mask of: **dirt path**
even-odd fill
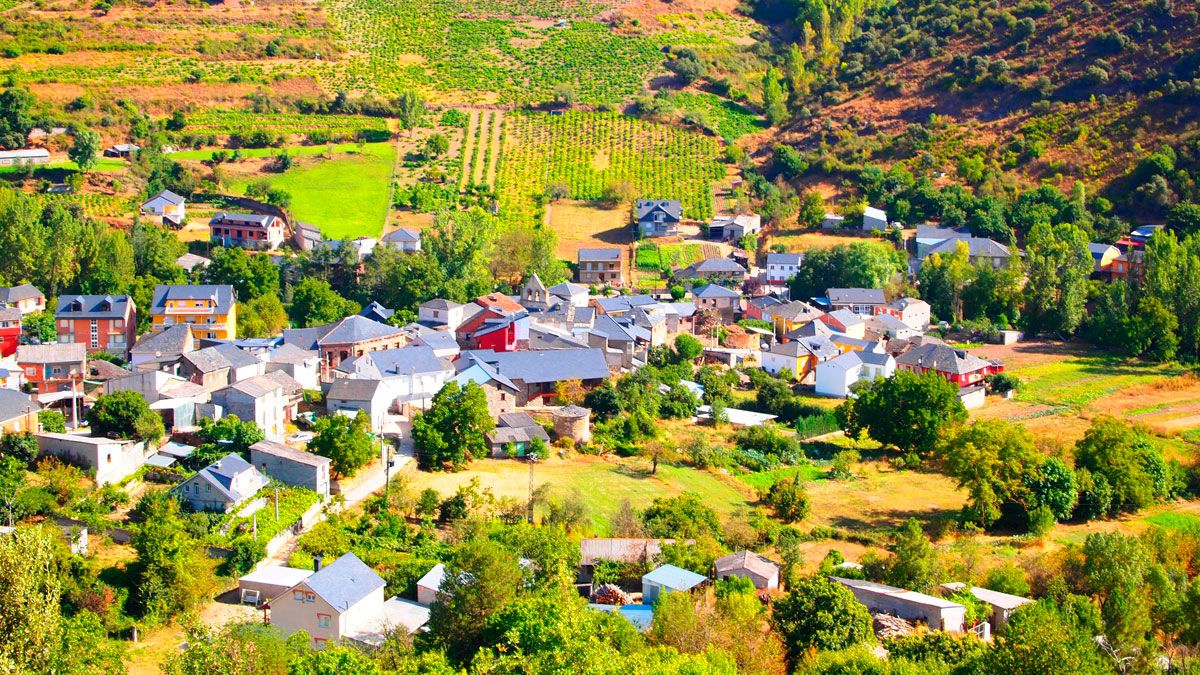
[[[502,145],[502,139],[504,116],[502,112],[498,112],[493,115],[492,130],[488,147],[488,160],[485,175],[486,184],[490,187],[494,187],[499,168],[500,156]]]
[[[479,125],[481,113],[475,109],[469,112],[468,122],[461,147],[462,170],[459,183],[461,188],[465,188],[470,184],[471,180],[472,163],[475,146],[475,140],[476,131]]]
[[[472,183],[477,185],[484,183],[487,159],[488,161],[487,151],[490,145],[491,125],[494,125],[496,117],[493,111],[486,111],[481,114],[479,136],[474,149],[474,156],[472,164]]]

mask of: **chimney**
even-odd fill
[[[313,566],[314,572],[318,572],[322,569],[323,556],[318,554],[313,556]]]

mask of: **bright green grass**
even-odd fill
[[[125,170],[128,166],[128,162],[120,159],[102,157],[97,159],[96,165],[91,171],[97,173],[117,172]],[[78,171],[78,165],[72,161],[58,161],[34,167],[34,176],[41,170],[59,170]],[[0,174],[15,174],[25,171],[25,167],[13,166],[0,167]]]
[[[1165,512],[1145,517],[1144,521],[1168,530],[1187,531],[1200,530],[1200,517],[1187,513]]]
[[[284,150],[295,157],[322,155],[328,151],[328,145],[290,145],[283,148],[270,147],[260,148],[243,148],[236,150],[241,157],[250,158],[272,157]],[[175,160],[187,160],[200,161],[211,160],[214,149],[205,149],[203,150],[190,150],[171,153],[169,157]],[[358,147],[355,143],[334,144],[335,154],[356,152]],[[235,150],[221,149],[228,154],[232,154]],[[384,143],[382,144],[367,144],[367,146],[376,145],[389,145]]]
[[[395,148],[391,143],[365,144],[361,154],[356,148],[344,153],[336,153],[333,160],[319,159],[292,168],[284,173],[264,176],[274,189],[282,189],[291,195],[290,213],[295,220],[316,224],[327,238],[337,238],[365,236],[379,237],[388,212],[389,188],[394,164]],[[242,194],[250,180],[242,180],[232,185],[234,194]]]
[[[746,135],[768,128],[766,121],[752,111],[737,103],[709,93],[679,93],[674,97],[680,109],[686,113],[690,111],[700,113],[715,132],[727,140],[732,141]]]
[[[1178,367],[1136,363],[1120,358],[1105,356],[1077,357],[1037,365],[1012,372],[1023,382],[1017,393],[1017,400],[1050,405],[1085,406],[1101,397],[1115,393],[1129,387],[1154,381],[1163,377],[1181,374],[1184,370]]]
[[[736,475],[738,479],[756,489],[764,490],[770,487],[780,480],[798,477],[803,481],[810,481],[817,480],[823,477],[823,471],[817,466],[810,464],[781,468],[763,471]]]

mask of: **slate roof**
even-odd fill
[[[393,315],[395,311],[384,306],[380,303],[376,301],[372,301],[361,309],[359,315],[375,321],[385,321]]]
[[[362,378],[381,379],[392,376],[404,376],[442,372],[450,370],[435,354],[433,348],[421,345],[417,345],[396,349],[381,350],[362,355],[339,365],[338,370],[356,373]]]
[[[594,303],[606,313],[619,313],[628,311],[637,306],[657,303],[657,300],[651,296],[642,294],[643,295],[624,295],[615,297],[597,298]]]
[[[320,326],[292,329],[284,329],[282,335],[285,345],[292,345],[300,349],[310,351],[317,351],[319,341],[336,326],[336,322]]]
[[[232,484],[234,478],[247,471],[252,471],[258,475],[257,469],[235,453],[230,453],[199,471],[197,476],[215,487],[232,502],[238,502],[253,495],[257,490],[266,485],[267,480],[260,475],[261,481],[251,492],[245,494],[234,492]]]
[[[332,399],[355,401],[369,401],[373,399],[377,391],[383,385],[380,380],[349,378],[335,378],[331,385],[326,397]]]
[[[31,411],[40,410],[41,406],[29,396],[19,391],[0,387],[0,422],[12,420],[22,416]]]
[[[419,231],[405,228],[401,228],[389,233],[382,238],[386,242],[407,243],[420,242],[421,239]]]
[[[619,262],[621,258],[621,250],[618,248],[582,248],[578,250],[578,262]]]
[[[267,227],[277,217],[269,214],[258,214],[227,212],[220,212],[211,217],[211,222],[226,223],[232,223],[246,225],[255,225],[261,227]]]
[[[346,611],[365,598],[386,585],[385,581],[368,566],[352,553],[347,553],[307,578],[303,583],[339,613]]]
[[[714,561],[715,570],[718,578],[725,574],[738,571],[747,571],[768,578],[779,572],[780,566],[750,551],[740,551],[719,558]]]
[[[271,351],[268,357],[268,363],[284,363],[299,364],[318,357],[317,352],[300,348],[294,344],[285,343]]]
[[[878,208],[868,206],[864,208],[864,217],[879,220],[887,220],[886,212]]]
[[[216,314],[228,314],[234,303],[234,291],[232,286],[228,285],[157,285],[154,290],[151,311],[158,314],[164,313],[166,301],[187,300],[209,300],[215,302]]]
[[[185,253],[176,259],[175,264],[180,267],[189,272],[193,271],[197,267],[203,267],[210,264],[211,260],[202,256],[190,253]]]
[[[39,345],[18,345],[16,355],[16,359],[19,364],[47,364],[73,362],[81,363],[86,360],[86,346],[82,343],[50,343]]]
[[[827,290],[827,298],[831,304],[877,304],[881,305],[885,303],[884,291],[880,289],[850,288],[832,288]]]
[[[521,380],[527,383],[543,383],[574,379],[586,380],[607,378],[610,373],[603,351],[597,348],[535,351],[497,352],[490,350],[475,350],[463,352],[460,362],[464,364],[464,369],[474,361],[492,365],[500,373],[513,380]]]
[[[709,274],[716,273],[745,273],[746,269],[741,265],[733,260],[728,258],[708,258],[695,263],[683,271],[686,272],[690,270],[693,273],[705,273]]]
[[[636,339],[626,328],[612,317],[608,315],[602,315],[597,317],[590,331],[590,333],[603,337],[611,342],[632,342]]]
[[[766,263],[768,266],[773,265],[800,265],[804,258],[804,254],[800,253],[769,253],[766,257]]]
[[[708,284],[692,290],[693,297],[705,299],[715,299],[724,298],[733,299],[740,298],[741,294],[731,289],[715,284]]]
[[[549,287],[548,292],[552,295],[559,298],[568,299],[576,295],[582,294],[586,295],[589,290],[587,286],[581,284],[577,284],[569,282],[563,282]]]
[[[218,371],[225,368],[233,369],[251,366],[260,363],[258,359],[233,345],[225,343],[183,354],[183,360],[189,363],[198,371],[202,373],[209,373]]]
[[[443,563],[438,563],[417,581],[416,586],[430,588],[435,590],[439,589],[446,576],[446,569]]]
[[[124,319],[132,301],[128,295],[66,295],[58,297],[56,309],[56,317],[87,319]]]
[[[802,301],[792,301],[777,307],[773,307],[765,310],[765,314],[795,323],[798,322],[811,321],[821,316],[822,312],[816,308]]]
[[[1089,243],[1088,246],[1089,252],[1094,259],[1098,260],[1110,252],[1117,251],[1116,247],[1110,244],[1100,243]]]
[[[830,577],[830,579],[849,588],[856,589],[879,595],[891,596],[908,603],[929,606],[944,609],[961,608],[962,605],[940,598],[899,588],[862,580],[849,579],[837,577]]]
[[[293,448],[284,444],[268,440],[262,440],[250,446],[250,450],[294,462],[316,467],[329,464],[331,460],[329,458]]]
[[[302,395],[304,388],[302,384],[284,371],[280,370],[275,370],[259,376],[273,381],[281,387],[285,396],[297,396]]]
[[[653,213],[661,211],[665,214],[668,222],[678,222],[682,220],[683,210],[682,204],[680,200],[638,200],[636,205],[637,213],[637,220],[640,222],[649,218]]]
[[[21,311],[15,308],[5,307],[0,307],[0,321],[18,321],[22,319],[22,315]]]
[[[266,375],[256,375],[256,376],[236,382],[225,389],[240,392],[255,399],[262,398],[276,391],[282,391],[283,387],[277,380]]]
[[[404,330],[360,316],[356,315],[345,318],[334,324],[332,328],[316,341],[319,346],[349,344],[403,334]]]
[[[464,305],[447,299],[439,298],[435,298],[420,305],[421,308],[441,310],[446,310],[455,309]]]
[[[39,298],[44,297],[43,293],[31,284],[22,284],[17,286],[11,287],[0,288],[0,303],[15,303],[22,300]]]
[[[668,564],[659,567],[642,577],[643,582],[648,581],[676,591],[685,591],[695,587],[708,579],[704,576],[691,571]]]
[[[872,322],[884,330],[910,330],[913,328],[893,315],[889,314],[878,314],[870,318]]]
[[[842,308],[828,313],[824,316],[832,319],[846,328],[859,325],[863,323],[862,318],[851,310]]]
[[[169,190],[162,190],[142,204],[148,203],[157,199],[162,199],[168,203],[174,205],[184,204],[185,198]]]
[[[833,335],[833,330],[823,322],[817,321],[811,321],[793,330],[786,335],[787,338],[793,340],[816,337],[828,337]]]
[[[942,242],[929,250],[929,255],[938,254],[949,254],[954,252],[960,241],[967,245],[969,257],[1007,258],[1012,256],[1010,249],[1005,245],[988,238],[969,237],[961,239],[950,239]]]
[[[954,348],[943,343],[928,343],[911,348],[896,359],[897,364],[930,369],[945,373],[958,374],[964,374],[974,372],[993,364],[964,350]]]

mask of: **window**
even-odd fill
[[[310,592],[305,592],[305,602],[310,603],[315,603],[315,594]]]
[[[304,602],[304,595],[303,591],[295,590],[293,596],[295,601]]]
[[[317,624],[319,628],[329,628],[331,621],[331,615],[325,614],[317,614]]]

